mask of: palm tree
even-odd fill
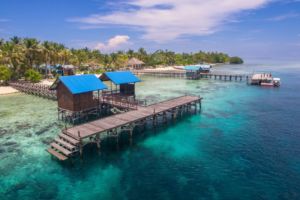
[[[129,49],[127,52],[128,57],[130,58],[134,57],[134,51],[135,50]]]
[[[105,54],[103,58],[103,62],[105,67],[108,67],[111,62],[111,57],[109,55]]]
[[[15,36],[11,38],[10,37],[11,42],[15,45],[21,45],[22,43],[22,38]]]
[[[42,55],[44,63],[47,67],[48,64],[50,64],[51,58],[52,49],[51,48],[51,43],[48,41],[44,41],[42,44]]]
[[[34,64],[41,64],[41,59],[43,51],[40,45],[38,44],[41,43],[37,40],[33,38],[25,38],[23,42],[25,47],[25,55],[27,63],[27,65],[29,68],[33,67]]]
[[[110,67],[115,68],[116,66],[115,67],[117,59],[117,54],[116,53],[112,53],[110,54],[111,60]]]
[[[72,54],[70,50],[66,49],[61,49],[58,54],[61,60],[61,63],[65,65],[67,63],[69,63],[69,60]]]
[[[1,60],[2,64],[5,64],[13,68],[14,76],[18,77],[22,76],[25,72],[26,69],[25,69],[23,64],[25,59],[23,46],[19,45],[15,45],[14,43],[10,42],[6,42],[2,45],[1,50],[2,48],[2,58]]]
[[[142,60],[146,60],[147,54],[146,50],[143,48],[139,48],[138,51],[138,58]]]

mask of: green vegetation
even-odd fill
[[[0,66],[0,85],[1,83],[3,84],[7,84],[7,81],[10,80],[11,76],[11,72],[10,70],[7,66],[1,65]]]
[[[77,49],[70,49],[61,44],[55,42],[45,41],[41,42],[33,38],[24,38],[14,37],[6,41],[0,38],[0,64],[8,66],[11,70],[13,79],[18,79],[24,77],[26,71],[33,69],[41,73],[46,75],[45,70],[41,67],[42,65],[71,64],[78,67],[79,70],[83,72],[93,73],[106,70],[114,70],[125,67],[128,59],[135,57],[143,61],[146,66],[150,66],[183,65],[202,63],[242,63],[240,58],[236,57],[231,57],[224,53],[214,52],[205,52],[201,51],[194,53],[177,53],[167,50],[158,50],[152,53],[148,53],[144,48],[137,49],[139,51],[129,50],[125,52],[121,51],[108,54],[104,54],[97,50],[91,50],[87,48]],[[95,66],[101,66],[100,68]]]
[[[230,60],[230,64],[243,64],[244,61],[239,57],[231,57]]]
[[[30,69],[26,71],[25,74],[25,80],[35,83],[39,82],[40,81],[42,77],[40,73],[32,69]]]

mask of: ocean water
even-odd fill
[[[248,85],[244,82],[209,80],[190,80],[166,78],[142,77],[143,82],[137,85],[138,98],[147,98],[149,104],[181,95],[190,94],[203,96],[202,110],[200,114],[188,116],[171,125],[154,130],[148,129],[145,133],[135,132],[132,145],[123,134],[119,147],[113,139],[103,141],[101,153],[92,145],[85,147],[83,160],[76,160],[72,163],[63,164],[51,158],[45,150],[50,142],[63,126],[57,119],[56,102],[22,94],[0,96],[0,200],[29,199],[144,199],[284,199],[300,199],[300,64],[284,62],[264,64],[260,61],[244,65],[215,67],[217,71],[233,71],[237,73],[260,71],[271,72],[282,79],[282,86],[278,88],[264,88]]]

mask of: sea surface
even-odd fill
[[[186,94],[203,96],[202,113],[185,117],[174,123],[156,130],[147,129],[145,133],[135,132],[132,145],[128,141],[125,134],[121,140],[118,146],[113,138],[104,141],[100,153],[93,144],[84,149],[83,160],[75,160],[71,163],[62,164],[54,159],[45,151],[49,143],[59,132],[63,125],[57,119],[56,102],[23,94],[0,96],[0,200],[55,199],[59,200],[100,199],[190,199],[244,199],[300,199],[300,62],[257,62],[241,65],[216,67],[212,70],[239,73],[265,71],[281,78],[283,85],[279,88],[266,88],[248,85],[243,81],[222,81],[210,79],[190,80],[166,78],[142,77],[143,82],[137,85],[137,94],[139,98],[148,98],[148,104]]]

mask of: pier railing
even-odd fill
[[[168,77],[185,78],[186,76],[186,72],[183,70],[132,70],[132,74],[133,73],[136,75],[148,75],[162,77]]]
[[[144,101],[140,100],[137,100],[132,97],[128,96],[129,97],[117,95],[104,95],[101,97],[101,101],[104,103],[110,104],[110,105],[126,109],[131,109],[136,110],[140,104],[145,104]]]
[[[212,79],[216,79],[226,81],[233,81],[233,80],[237,81],[248,80],[250,76],[249,74],[241,74],[226,72],[210,71],[212,72],[195,72],[187,74],[185,70],[158,70],[152,69],[154,70],[132,70],[133,73],[137,75],[146,75],[160,77],[167,77],[178,78],[195,79],[208,78]]]
[[[55,100],[57,99],[56,90],[50,90],[50,86],[44,85],[45,84],[32,83],[25,81],[18,81],[16,82],[9,82],[9,85],[14,88],[20,91],[25,93],[42,97],[50,99]]]

